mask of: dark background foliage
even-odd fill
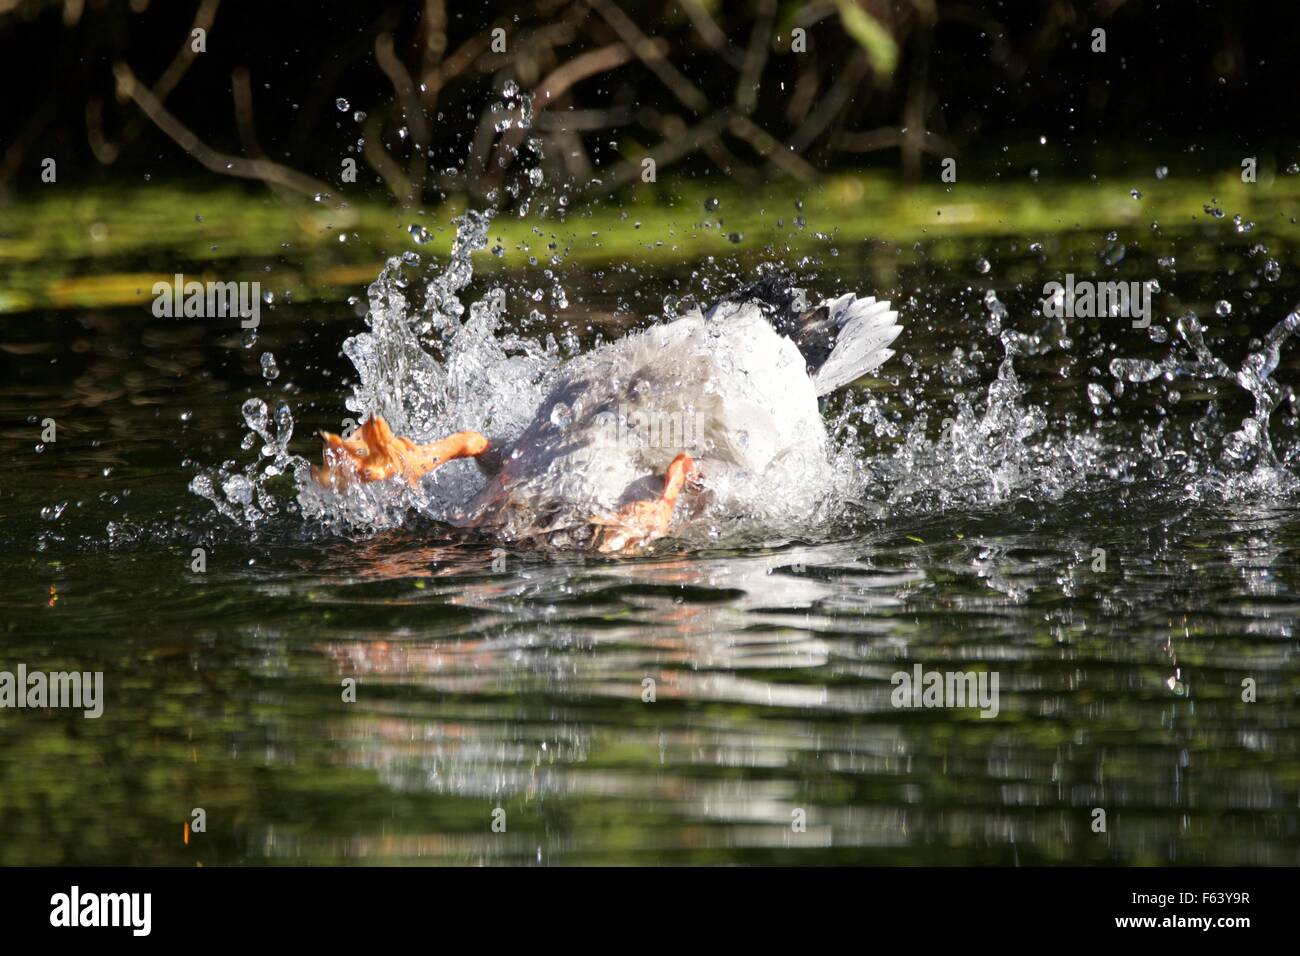
[[[636,176],[642,156],[693,171],[721,171],[744,182],[775,174],[807,180],[835,166],[896,165],[913,178],[947,154],[996,169],[1002,153],[1046,138],[1078,175],[1099,170],[1098,154],[1163,149],[1292,154],[1296,18],[1294,4],[1136,0],[1030,0],[990,3],[896,0],[793,3],[774,0],[534,0],[493,4],[420,0],[337,3],[302,0],[0,0],[0,77],[7,101],[0,123],[0,191],[20,194],[48,156],[83,180],[196,175],[195,141],[213,171],[269,179],[300,193],[338,179],[341,158],[355,156],[365,181],[411,203],[448,191],[483,193],[501,182],[524,135],[542,139],[550,181],[615,186]],[[536,94],[533,129],[498,131],[500,91],[509,80]],[[171,136],[141,105],[149,97],[175,121]],[[807,30],[808,52],[789,52],[794,28]],[[206,52],[189,50],[194,25],[206,27]],[[1092,30],[1106,30],[1106,53],[1092,52]],[[492,51],[492,29],[506,30],[506,53]],[[265,161],[252,170],[229,163],[229,156]],[[876,39],[851,28],[865,21]]]

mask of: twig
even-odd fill
[[[871,131],[859,131],[839,133],[829,141],[831,148],[845,152],[864,153],[897,147],[902,145],[909,134],[904,127],[882,127]],[[957,156],[959,151],[956,145],[941,135],[928,130],[919,130],[916,135],[917,147],[920,151],[934,155]]]
[[[423,76],[421,86],[421,101],[424,108],[430,108],[435,104],[442,89],[446,83],[468,69],[483,51],[488,48],[491,41],[490,31],[485,30],[462,43],[456,50]]]
[[[194,30],[201,29],[206,33],[210,31],[222,0],[202,0],[196,12],[191,28],[187,33],[180,50],[153,86],[151,92],[160,101],[165,101],[170,95],[198,56],[194,49],[191,38]]]
[[[711,161],[727,176],[735,180],[743,186],[757,186],[761,181],[761,176],[751,167],[743,162],[718,138],[705,144],[702,148]]]
[[[928,66],[933,25],[936,19],[936,13],[932,0],[914,0],[918,23],[913,42],[914,51],[903,113],[903,123],[906,129],[902,144],[902,153],[904,176],[910,181],[915,181],[919,176],[926,112]]]
[[[103,130],[103,99],[95,95],[87,101],[85,109],[85,120],[88,143],[94,156],[101,164],[108,165],[114,163],[120,153],[120,146],[108,141]]]
[[[757,88],[767,61],[771,44],[771,32],[776,9],[776,0],[760,0],[759,14],[754,23],[736,91],[736,105],[741,112],[747,115],[753,112],[757,102]]]
[[[733,67],[740,68],[744,60],[731,44],[728,38],[699,0],[681,0],[681,4],[706,45],[722,56]]]
[[[329,185],[306,174],[266,159],[248,159],[222,153],[206,145],[165,108],[149,90],[140,84],[127,64],[120,61],[113,65],[117,93],[124,98],[132,100],[153,123],[187,153],[207,169],[220,174],[278,184],[300,195],[311,197],[330,191]]]
[[[675,162],[700,149],[709,142],[718,138],[727,127],[734,115],[730,109],[723,108],[678,136],[667,140],[640,159],[628,160],[614,167],[602,176],[598,186],[589,186],[587,191],[599,188],[614,191],[623,185],[640,177],[642,169],[642,163],[645,158],[653,159],[657,167]]]
[[[409,196],[411,192],[411,185],[400,165],[391,156],[382,144],[382,117],[378,110],[368,116],[363,127],[363,156],[384,181],[390,192],[395,197]]]
[[[375,48],[377,63],[393,87],[402,110],[412,143],[412,151],[408,166],[408,182],[410,191],[405,201],[412,204],[417,203],[422,192],[426,169],[429,129],[413,80],[394,51],[392,33],[385,32],[376,37]]]
[[[445,0],[425,0],[423,16],[420,23],[421,47],[421,62],[420,75],[427,76],[442,59],[445,54],[448,43],[447,30],[447,13]]]
[[[241,66],[233,70],[231,76],[231,87],[237,128],[245,152],[254,159],[264,159],[265,155],[257,136],[253,112],[253,105],[250,74],[246,67]],[[269,187],[283,198],[293,194],[278,183],[268,183]]]
[[[551,105],[574,85],[582,80],[594,75],[612,70],[632,60],[636,55],[627,44],[620,42],[601,47],[581,54],[568,61],[550,73],[533,91],[534,110],[539,112]],[[656,57],[661,58],[666,54],[667,44],[662,41],[653,42]]]
[[[815,182],[818,177],[817,170],[801,157],[768,133],[747,117],[733,117],[729,128],[733,134],[749,143],[758,153],[768,159],[771,164],[805,184]]]
[[[635,115],[632,109],[625,107],[614,107],[606,109],[592,109],[549,111],[537,116],[534,123],[535,127],[544,132],[560,131],[579,132],[591,132],[629,124],[633,121]]]
[[[179,50],[152,87],[151,92],[159,103],[165,102],[195,61],[198,55],[193,49],[192,36],[194,30],[201,29],[207,32],[213,25],[221,0],[201,0],[194,17],[190,30],[186,33]],[[102,118],[102,103],[96,99],[94,112],[88,107],[86,116],[87,124],[87,135],[93,152],[101,163],[108,165],[116,161],[125,145],[136,140],[143,128],[143,122],[139,116],[132,116],[115,144],[103,135]]]
[[[857,48],[816,108],[807,117],[788,142],[791,149],[801,154],[823,131],[848,100],[867,71],[868,59],[864,50]]]
[[[704,116],[711,104],[707,96],[662,55],[656,42],[646,35],[624,11],[609,0],[586,0],[590,4],[648,68],[661,80],[681,103],[696,113]]]

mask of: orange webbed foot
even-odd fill
[[[324,446],[322,467],[312,467],[313,478],[325,487],[347,487],[355,481],[369,482],[400,476],[415,484],[423,476],[451,460],[481,455],[490,445],[481,433],[471,431],[459,432],[435,442],[419,444],[404,436],[396,436],[382,417],[373,416],[350,437],[344,438],[332,433],[322,432]]]
[[[692,458],[683,452],[677,456],[669,466],[665,479],[665,486],[661,497],[653,500],[632,502],[612,515],[596,515],[589,520],[597,528],[595,544],[600,553],[626,553],[643,548],[669,533],[675,501],[688,480],[698,480],[699,473]]]

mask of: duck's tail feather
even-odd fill
[[[859,298],[852,293],[837,298],[825,300],[816,308],[800,316],[796,343],[812,367],[811,374],[817,396],[823,396],[875,370],[895,353],[888,347],[902,330],[889,302],[877,302],[874,297]]]

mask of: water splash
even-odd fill
[[[274,480],[290,474],[298,484],[309,477],[309,465],[305,459],[288,451],[294,428],[293,412],[285,401],[277,403],[273,415],[261,398],[250,398],[242,404],[241,413],[248,430],[241,444],[244,451],[251,451],[261,443],[258,457],[240,469],[235,461],[226,461],[219,468],[202,472],[193,478],[189,486],[190,491],[211,501],[220,514],[250,528],[279,513],[283,507],[290,512],[297,509],[291,502],[286,505],[279,500],[272,487]]]
[[[1235,369],[1211,351],[1196,313],[1186,313],[1174,322],[1175,339],[1153,324],[1148,339],[1168,349],[1163,358],[1113,357],[1105,365],[1110,379],[1084,382],[1076,401],[1083,414],[1056,415],[1048,402],[1036,400],[1016,365],[1058,356],[1082,359],[1062,319],[1044,319],[1033,332],[1022,332],[997,291],[983,292],[984,330],[1001,350],[994,360],[983,347],[955,348],[931,375],[904,353],[882,371],[892,379],[893,390],[843,395],[828,410],[829,453],[822,469],[731,477],[717,481],[709,508],[674,531],[688,545],[721,546],[831,537],[865,514],[868,518],[1001,508],[1021,500],[1047,504],[1098,486],[1158,481],[1182,501],[1209,502],[1300,494],[1296,468],[1300,442],[1278,450],[1273,435],[1272,418],[1282,405],[1293,418],[1297,395],[1274,378],[1283,346],[1300,326],[1297,312],[1277,323]],[[475,254],[486,249],[494,210],[457,217],[451,254],[443,264],[411,251],[391,259],[370,287],[366,329],[343,343],[359,379],[344,403],[357,422],[379,414],[399,433],[423,442],[465,429],[479,430],[507,448],[534,419],[565,364],[579,354],[575,339],[525,335],[538,320],[543,290],[495,284],[472,295]],[[414,512],[448,524],[467,524],[466,506],[487,481],[468,463],[439,470],[421,483],[379,482],[336,492],[316,485],[306,460],[288,452],[294,418],[282,402],[272,415],[260,399],[244,404],[248,451],[261,442],[259,459],[239,469],[233,461],[195,478],[190,489],[213,502],[220,513],[250,528],[284,509],[336,531],[368,531],[399,526]],[[728,291],[716,276],[695,273],[696,287],[664,298],[663,317],[669,321]],[[1118,419],[1117,409],[1149,387],[1165,391],[1136,421]],[[1179,382],[1191,382],[1211,397],[1199,419],[1180,406]],[[1249,395],[1252,411],[1231,428],[1221,392]],[[792,274],[779,291],[785,307],[814,298]],[[273,490],[275,479],[288,475],[297,496],[285,505]],[[1111,234],[1101,257],[1111,265],[1124,255]],[[568,302],[559,279],[548,271],[555,308]],[[522,529],[507,525],[494,529],[507,538],[523,536]],[[754,271],[737,268],[729,278],[738,286]],[[937,399],[928,385],[942,381],[948,395]],[[537,184],[535,170],[522,170],[519,181]],[[557,543],[581,546],[576,536]]]

